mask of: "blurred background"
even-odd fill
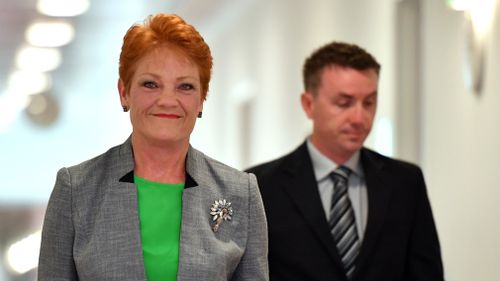
[[[214,59],[213,79],[202,119],[198,120],[192,139],[192,145],[220,161],[241,169],[272,159],[292,150],[304,140],[312,127],[301,109],[299,99],[302,89],[301,70],[304,59],[315,49],[335,39],[359,44],[377,57],[382,66],[376,124],[366,145],[383,154],[414,162],[423,168],[440,237],[447,281],[500,280],[498,253],[500,249],[500,185],[497,180],[500,166],[500,8],[496,0],[455,1],[449,0],[182,0],[155,1],[149,0],[2,0],[0,4],[0,189],[0,281],[35,280],[43,215],[58,169],[91,158],[124,141],[131,131],[127,114],[122,112],[117,92],[118,60],[123,35],[133,23],[140,22],[149,14],[160,12],[177,13],[197,28],[211,47]]]

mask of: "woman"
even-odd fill
[[[60,170],[47,208],[43,229],[38,275],[40,280],[267,280],[267,233],[265,216],[255,177],[224,165],[206,156],[189,145],[189,139],[197,117],[201,117],[203,103],[206,97],[211,73],[212,59],[209,48],[197,31],[176,15],[160,14],[149,17],[143,25],[132,26],[125,35],[120,58],[118,89],[123,110],[129,111],[133,130],[129,139],[123,144],[113,148],[101,155],[75,166]]]

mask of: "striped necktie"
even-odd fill
[[[331,173],[330,176],[334,184],[334,189],[330,211],[329,227],[335,242],[345,270],[348,279],[350,280],[355,269],[355,263],[359,250],[360,244],[356,227],[356,223],[354,213],[348,194],[348,187],[347,180],[351,171],[347,167],[341,166]]]

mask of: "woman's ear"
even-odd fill
[[[126,92],[125,87],[122,80],[120,78],[118,81],[118,90],[120,98],[121,104],[123,106],[127,106],[128,108],[128,97]]]
[[[121,79],[119,79],[118,82],[118,88],[120,99],[121,104],[122,106],[123,112],[128,112],[130,108],[129,109],[128,101],[128,97],[126,92],[125,87]]]
[[[199,108],[198,112],[203,112],[203,107],[204,101],[202,100],[199,106]]]

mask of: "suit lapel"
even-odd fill
[[[284,163],[284,176],[280,186],[289,196],[291,200],[295,205],[303,218],[308,224],[326,250],[342,271],[343,267],[327,223],[322,203],[319,194],[317,182],[314,173],[309,153],[305,141],[295,152],[291,154],[289,159]]]
[[[384,180],[385,176],[384,165],[374,154],[366,149],[362,149],[361,154],[361,159],[365,175],[368,195],[368,219],[363,242],[358,259],[358,268],[362,268],[364,264],[367,261],[371,251],[376,243],[385,219],[389,204],[388,203],[392,193],[392,185],[386,180]]]

